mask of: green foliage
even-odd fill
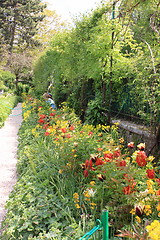
[[[43,20],[44,16],[43,17],[42,12],[45,6],[46,5],[42,4],[40,0],[31,0],[27,1],[27,3],[24,1],[19,0],[15,2],[13,1],[3,0],[1,1],[0,12],[0,20],[1,18],[0,25],[1,33],[3,36],[3,42],[8,48],[9,52],[11,52],[16,49],[17,46],[21,46],[21,48],[25,49],[26,47],[30,47],[35,45],[38,44],[36,40],[34,40],[34,36],[37,32],[38,31],[37,26],[39,22]]]
[[[53,37],[51,43],[51,47],[39,60],[35,65],[34,76],[34,82],[37,92],[44,92],[52,81],[54,96],[58,106],[64,101],[68,102],[70,106],[74,108],[77,114],[84,120],[84,116],[89,102],[93,100],[97,101],[96,96],[101,94],[102,102],[100,107],[109,108],[112,115],[123,114],[127,119],[128,115],[137,117],[146,124],[155,125],[158,120],[159,79],[158,38],[157,34],[159,30],[157,22],[158,20],[158,1],[131,1],[129,2],[124,0],[115,5],[115,17],[113,20],[113,8],[112,3],[105,3],[91,13],[84,15],[75,21],[75,27],[68,31],[61,32]],[[125,98],[130,100],[123,107]],[[146,99],[145,95],[150,96]]]
[[[102,107],[102,99],[100,98],[96,98],[98,99],[92,100],[88,103],[88,106],[86,112],[85,120],[86,120],[85,122],[95,126],[99,124],[104,125],[106,125],[107,121],[106,108]]]
[[[2,81],[5,86],[5,89],[3,90],[10,89],[14,89],[14,87],[15,75],[12,73],[8,71],[6,71],[0,70],[0,81]]]
[[[15,107],[18,102],[18,98],[16,96],[12,95],[6,95],[4,94],[0,96],[0,127],[2,127],[5,121],[11,112],[12,108]]]

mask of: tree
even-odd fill
[[[7,69],[9,69],[11,73],[13,73],[15,76],[15,83],[16,91],[18,88],[18,84],[19,82],[26,83],[31,83],[32,77],[32,58],[27,52],[23,52],[23,54],[21,53],[12,53],[11,60]]]
[[[52,37],[60,31],[64,29],[66,27],[66,23],[63,22],[56,12],[57,11],[52,11],[48,9],[44,9],[43,14],[44,12],[45,17],[42,21],[38,23],[38,31],[36,35],[35,34],[35,39],[41,43],[41,48],[42,46],[44,47],[48,46],[48,44],[51,40]]]
[[[0,5],[0,31],[2,43],[3,45],[7,45],[9,54],[11,55],[13,51],[17,50],[17,49],[22,51],[27,48],[32,47],[38,44],[38,41],[34,39],[34,37],[38,30],[37,27],[39,22],[43,20],[44,16],[42,13],[44,8],[47,6],[43,4],[42,5],[41,0],[1,0]]]

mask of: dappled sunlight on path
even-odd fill
[[[6,121],[4,126],[0,130],[0,226],[1,228],[1,223],[6,213],[4,206],[8,198],[10,193],[12,190],[17,178],[16,170],[17,156],[16,156],[18,144],[18,138],[17,134],[22,121],[22,114],[21,103],[19,103],[12,111],[12,112]]]

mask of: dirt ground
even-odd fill
[[[5,204],[8,198],[10,193],[13,189],[14,184],[16,183],[17,177],[16,169],[17,157],[18,138],[17,134],[20,126],[22,122],[22,117],[21,113],[22,113],[21,103],[19,103],[12,111],[5,123],[4,127],[0,128],[0,228],[1,230],[1,225],[2,221],[4,218],[6,213]],[[1,233],[2,229],[0,232]]]

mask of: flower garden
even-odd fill
[[[65,103],[60,109],[54,110],[49,108],[46,102],[29,97],[23,102],[23,114],[24,120],[19,132],[19,139],[18,162],[17,166],[18,172],[18,181],[6,205],[8,212],[3,225],[4,230],[1,239],[6,240],[22,239],[27,240],[36,239],[34,240],[49,239],[60,240],[79,239],[88,231],[95,226],[96,219],[100,217],[102,210],[109,210],[109,231],[110,239],[123,239],[156,240],[160,240],[160,180],[159,169],[153,156],[147,156],[145,152],[145,143],[139,143],[136,147],[133,142],[126,143],[124,139],[119,137],[117,124],[110,126],[105,126],[99,125],[95,127],[87,124],[83,124],[71,109],[69,109]],[[91,239],[102,240],[102,231],[98,231]]]

